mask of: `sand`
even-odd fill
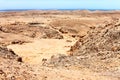
[[[24,80],[22,79],[29,80],[102,80],[120,80],[120,70],[119,59],[120,61],[119,54],[119,47],[112,48],[114,51],[110,52],[109,55],[107,53],[103,54],[99,53],[101,52],[105,53],[104,52],[100,47],[97,48],[102,50],[100,51],[96,51],[96,48],[92,45],[99,43],[101,44],[104,40],[108,39],[109,35],[106,35],[106,37],[101,38],[102,31],[109,30],[114,30],[119,32],[119,28],[120,28],[119,24],[120,22],[119,18],[120,16],[120,12],[118,11],[83,11],[75,10],[77,11],[48,11],[32,10],[34,11],[30,11],[8,12],[1,12],[0,15],[0,46],[4,46],[8,49],[7,54],[7,58],[11,52],[9,52],[9,49],[13,51],[15,56],[16,55],[22,58],[22,62],[19,62],[13,59],[6,58],[6,56],[0,57],[0,80]],[[114,42],[112,45],[119,45],[119,41],[118,39],[115,44]],[[108,52],[107,48],[111,49],[111,45],[107,47],[107,43],[105,47]],[[102,57],[99,57],[95,55],[98,54],[102,55]],[[0,54],[4,53],[6,53],[1,50]],[[114,27],[118,27],[115,30]],[[119,39],[119,35],[116,37]],[[111,55],[113,56],[111,59]],[[102,60],[104,57],[104,61]],[[111,71],[108,70],[110,69]]]

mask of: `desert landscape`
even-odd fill
[[[0,80],[120,80],[120,11],[99,11],[77,10],[29,10],[27,11],[16,11],[4,12],[0,12]]]

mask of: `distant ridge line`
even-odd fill
[[[9,12],[14,11],[23,11],[36,10],[59,10],[63,11],[67,10],[71,11],[78,10],[84,10],[95,11],[99,10],[97,11],[115,11],[120,9],[3,9],[1,10],[0,11],[1,12],[7,12],[11,11]]]

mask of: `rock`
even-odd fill
[[[44,34],[46,35],[42,35],[44,36],[42,38],[55,39],[63,39],[63,36],[58,32],[54,30],[50,29],[49,30],[45,30]]]
[[[9,49],[5,48],[7,47],[0,46],[0,56],[1,58],[10,59],[16,60],[20,62],[22,62],[22,58],[15,54],[13,50]]]

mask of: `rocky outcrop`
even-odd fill
[[[0,46],[0,57],[6,59],[16,60],[20,62],[22,62],[22,58],[18,56],[18,55],[14,53],[15,52],[10,49],[5,48],[7,47]]]
[[[62,56],[51,58],[51,60],[46,63],[47,66],[60,67],[71,68],[80,69],[78,70],[86,68],[96,72],[100,72],[107,73],[107,72],[111,75],[117,76],[118,78],[120,71],[119,67],[120,63],[120,27],[118,22],[116,22],[112,21],[111,23],[107,24],[104,26],[98,27],[97,27],[89,32],[88,35],[83,38],[80,38],[78,42],[73,46],[71,47],[70,54],[69,56]]]
[[[47,29],[47,31],[46,29],[42,38],[49,39],[63,39],[63,36],[57,31],[51,29]]]
[[[81,39],[79,39],[79,40],[71,49],[71,50],[73,53],[73,55],[77,55],[77,54],[79,55],[85,53],[85,54],[88,53],[95,53],[107,51],[117,52],[120,51],[120,28],[119,23],[116,22],[115,24],[115,21],[112,21],[112,22],[105,25],[106,26],[101,26],[97,27],[89,32],[88,35]]]

